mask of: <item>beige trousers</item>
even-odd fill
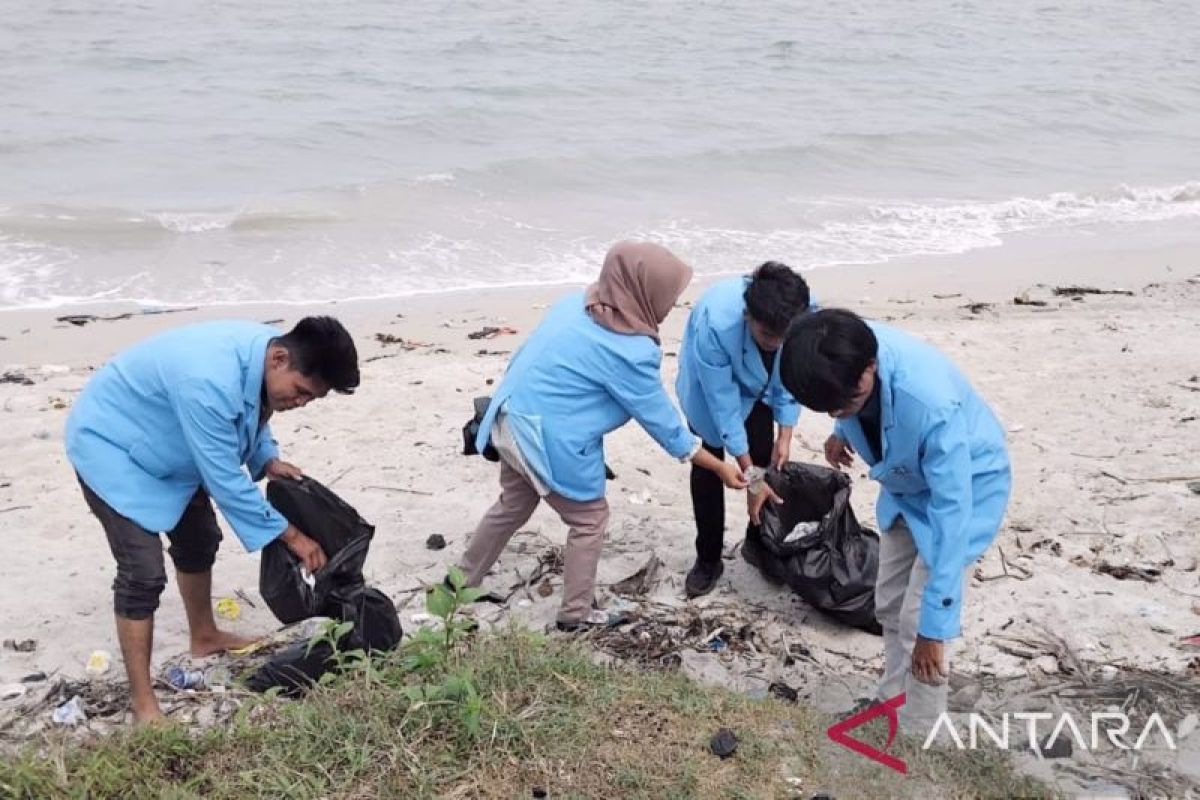
[[[939,715],[946,711],[948,687],[945,682],[935,687],[916,680],[911,673],[911,659],[916,640],[923,593],[929,577],[928,567],[919,555],[909,528],[903,518],[899,518],[893,526],[880,537],[879,562],[875,594],[876,616],[883,629],[885,665],[876,696],[881,702],[904,692],[907,700],[898,715],[902,730],[913,735],[926,736],[933,727]],[[957,640],[944,641],[943,649],[948,672]]]
[[[564,594],[557,620],[567,623],[581,622],[592,610],[597,567],[609,518],[609,508],[606,498],[585,502],[574,501],[551,492],[544,498],[570,529],[564,555]],[[502,458],[500,469],[501,494],[498,500],[484,515],[471,538],[461,564],[470,586],[478,586],[496,561],[515,532],[528,521],[542,497],[526,477]]]

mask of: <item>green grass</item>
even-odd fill
[[[906,796],[916,797],[1047,796],[1046,788],[1014,774],[1001,755],[980,753],[925,753],[910,745],[901,745],[911,773],[904,778],[828,742],[824,729],[833,721],[803,707],[702,687],[677,674],[600,667],[582,646],[513,630],[460,642],[445,662],[416,674],[402,664],[403,652],[370,667],[362,665],[297,702],[264,699],[226,726],[198,733],[181,728],[127,731],[83,746],[56,738],[0,764],[0,796],[20,798],[247,798],[528,798],[536,786],[553,798],[746,798],[807,797],[822,790],[835,797]],[[741,740],[735,756],[723,761],[709,753],[708,740],[719,727],[731,727]],[[799,791],[784,779],[799,779]],[[414,693],[417,682],[431,688]]]

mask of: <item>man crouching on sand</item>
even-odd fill
[[[848,310],[828,309],[801,318],[792,325],[782,349],[781,378],[785,387],[805,408],[828,413],[838,421],[825,446],[825,457],[834,468],[849,467],[856,451],[870,467],[870,476],[881,483],[876,515],[881,531],[875,610],[884,634],[885,668],[876,696],[881,701],[907,694],[899,716],[902,727],[911,734],[926,735],[946,707],[949,641],[959,636],[965,571],[993,542],[1007,507],[1012,480],[1003,430],[996,417],[954,364],[931,346],[888,326],[866,322]]]
[[[268,423],[272,413],[301,407],[333,390],[349,394],[359,385],[356,348],[347,330],[333,317],[307,317],[285,335],[268,326],[246,322],[208,322],[159,334],[117,355],[89,380],[73,409],[66,426],[66,448],[89,508],[101,522],[117,565],[113,589],[117,633],[129,681],[133,711],[138,724],[162,718],[150,675],[154,614],[166,582],[160,532],[166,532],[189,627],[192,656],[200,657],[245,646],[253,641],[217,629],[211,606],[211,569],[221,536],[209,498],[216,504],[248,551],[256,551],[279,537],[312,573],[324,566],[327,558],[316,542],[291,525],[266,501],[252,481],[264,478],[297,478],[300,469],[281,460]]]

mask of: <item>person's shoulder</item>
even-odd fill
[[[946,418],[961,407],[963,400],[959,372],[952,362],[934,346],[917,337],[889,326],[871,323],[879,344],[881,361],[886,360],[892,375],[891,384],[894,405],[907,408],[914,417],[921,417],[930,423]]]

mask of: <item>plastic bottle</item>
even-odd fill
[[[166,676],[167,682],[174,688],[180,690],[185,690],[203,688],[205,684],[205,676],[203,670],[189,670],[179,666],[174,666],[169,669]]]

